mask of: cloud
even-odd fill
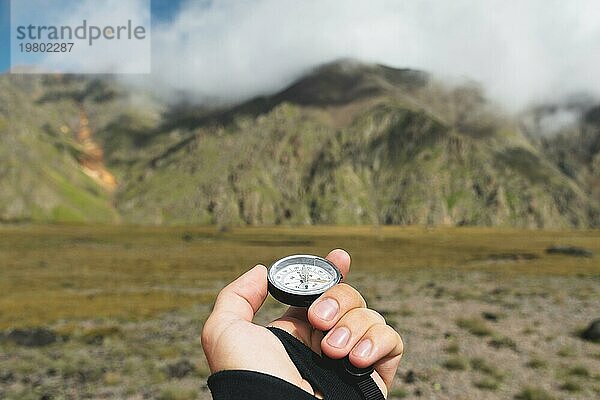
[[[154,82],[157,87],[179,90],[191,90],[201,99],[235,100],[279,89],[314,65],[342,57],[349,57],[401,67],[420,68],[444,77],[473,79],[482,83],[492,98],[499,100],[512,110],[531,102],[580,91],[600,93],[600,17],[600,3],[596,0],[456,0],[452,1],[416,0],[338,0],[300,1],[290,0],[262,0],[246,2],[224,0],[208,4],[186,3],[172,23],[160,26],[154,32]]]
[[[137,81],[172,99],[178,99],[182,92],[190,93],[199,101],[233,102],[278,90],[314,66],[337,58],[348,57],[395,66],[427,70],[442,78],[475,80],[482,83],[490,97],[501,102],[509,109],[516,110],[532,102],[555,98],[577,92],[588,92],[600,96],[600,0],[345,0],[263,0],[247,1],[231,0],[195,1],[189,0],[181,4],[178,15],[166,22],[155,22],[152,32],[152,75],[136,77]],[[101,63],[132,59],[132,54],[103,54]]]

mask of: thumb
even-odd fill
[[[213,311],[210,317],[215,319],[222,323],[237,320],[242,320],[251,322],[255,314],[262,305],[266,298],[268,293],[267,286],[267,270],[265,266],[261,265],[257,265],[221,290],[216,300]]]

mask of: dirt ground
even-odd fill
[[[443,268],[418,266],[418,261],[401,259],[402,255],[389,249],[426,245],[419,239],[407,244],[403,233],[378,242],[382,248],[371,246],[371,253],[387,251],[388,258],[379,260],[380,265],[408,265],[401,268],[364,268],[367,259],[358,256],[348,281],[362,292],[371,307],[381,312],[401,334],[405,343],[405,354],[389,399],[591,399],[600,397],[600,344],[581,339],[579,333],[593,320],[600,317],[600,269],[597,250],[591,259],[560,256],[556,260],[542,251],[548,243],[556,243],[555,236],[548,237],[547,243],[537,237],[535,244],[512,245],[510,254],[501,242],[494,248],[493,240],[478,242],[466,260]],[[0,312],[5,315],[0,343],[0,399],[211,399],[205,383],[209,373],[198,338],[216,291],[245,267],[229,269],[226,274],[209,274],[196,264],[191,270],[204,276],[199,280],[190,279],[192,272],[171,276],[173,266],[154,271],[151,266],[162,263],[160,256],[142,272],[156,277],[155,282],[143,281],[142,301],[123,303],[135,305],[125,313],[105,313],[102,303],[90,303],[99,309],[88,317],[77,312],[78,308],[87,309],[84,302],[106,290],[89,273],[81,280],[66,279],[70,267],[62,265],[60,274],[50,272],[62,252],[64,260],[73,255],[85,269],[85,255],[101,248],[104,259],[109,265],[114,249],[99,236],[86,236],[75,228],[77,235],[39,236],[44,242],[62,237],[57,249],[42,252],[50,266],[40,266],[39,254],[16,246],[20,234],[8,231],[0,243],[0,272],[5,284],[28,294],[26,287],[56,288],[53,295],[45,294],[49,318],[45,324],[37,309],[44,307],[43,297],[10,295],[4,286],[0,299]],[[194,246],[181,231],[171,231],[172,242],[140,237],[122,251],[144,251],[138,246],[155,246],[157,242],[163,243],[164,259],[176,259],[181,245]],[[52,337],[49,344],[37,346],[13,338],[15,328],[30,335],[34,326],[47,331]],[[265,323],[282,312],[283,306],[269,298],[257,317],[257,323]],[[278,234],[281,248],[268,243],[269,252],[289,254],[296,245],[285,234]],[[561,265],[578,264],[569,272],[550,265],[548,272],[531,264],[547,265],[548,260]],[[316,239],[326,248],[339,238],[331,232]],[[121,289],[132,299],[138,299],[138,289],[131,282]],[[589,248],[598,241],[598,233],[591,233],[580,240]],[[462,231],[443,232],[434,235],[454,238],[460,244]],[[33,272],[14,271],[19,265],[39,269],[39,280]],[[253,241],[268,241],[266,236],[253,232]],[[36,319],[16,319],[28,310]],[[225,241],[231,247],[231,237],[214,237],[215,242]],[[81,307],[68,295],[81,294]],[[358,253],[356,241],[345,246]],[[119,280],[127,281],[128,272],[122,271]],[[64,304],[58,302],[59,294],[67,296]],[[315,253],[322,254],[323,249],[314,247]],[[248,258],[265,256],[256,252]],[[68,317],[69,307],[75,317]],[[525,252],[536,257],[521,256]]]

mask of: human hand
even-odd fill
[[[331,288],[315,301],[310,308],[289,307],[285,313],[268,325],[287,331],[317,353],[336,359],[345,358],[348,354],[351,363],[360,368],[375,366],[372,376],[385,396],[392,384],[403,350],[403,343],[398,333],[388,325],[380,314],[366,307],[366,302],[358,291],[344,282]],[[202,345],[212,373],[224,370],[251,370],[275,376],[291,383],[314,395],[319,395],[307,381],[302,378],[279,339],[264,327],[253,323],[252,319],[267,297],[267,269],[262,265],[257,265],[224,288],[218,295],[212,312],[202,329]],[[348,275],[350,264],[350,256],[344,250],[336,249],[326,257],[337,266],[344,277]],[[324,338],[322,331],[330,331]]]

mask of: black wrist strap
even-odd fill
[[[343,369],[342,373],[354,380],[355,383],[363,397],[364,400],[385,400],[384,396],[371,375],[374,370],[372,366],[365,368],[358,368],[351,363],[348,356],[343,359],[337,361],[338,365],[341,363],[341,367],[337,367]]]
[[[323,395],[325,400],[380,400],[384,399],[380,389],[369,374],[354,376],[347,371],[341,360],[334,360],[318,355],[300,341],[288,333],[278,328],[269,327],[268,329],[281,341],[286,351],[303,378],[307,380],[311,385]]]
[[[371,376],[369,376],[358,381],[357,385],[362,395],[364,400],[385,400],[383,394]]]

